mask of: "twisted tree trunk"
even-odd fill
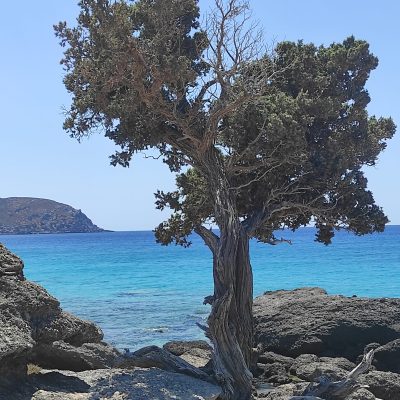
[[[220,238],[212,238],[210,233],[203,231],[202,237],[209,246],[213,254],[213,264],[214,294],[209,302],[212,306],[208,322],[207,334],[213,343],[214,350],[213,355],[214,371],[223,391],[223,400],[250,400],[252,389],[252,376],[250,369],[253,340],[252,306],[253,300],[253,280],[249,254],[249,237],[239,218],[237,209],[236,198],[230,186],[222,157],[213,147],[209,152],[203,155],[203,172],[208,179],[214,202],[215,218],[220,230]]]
[[[252,310],[253,292],[253,285],[252,274],[249,256],[249,240],[245,232],[239,227],[231,227],[230,231],[222,232],[217,251],[214,255],[214,293],[211,313],[208,320],[209,328],[209,334],[214,346],[214,369],[217,377],[223,389],[223,398],[231,400],[247,400],[251,398],[252,382],[251,384],[252,375],[249,369],[251,361],[251,356],[253,336]]]

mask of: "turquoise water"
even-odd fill
[[[197,236],[193,237],[193,245],[188,249],[174,246],[164,247],[156,244],[152,232],[108,232],[106,233],[11,236],[0,236],[0,241],[24,259],[27,278],[41,284],[60,300],[63,308],[81,317],[98,322],[105,334],[105,339],[120,348],[136,349],[149,344],[162,344],[169,340],[204,338],[196,323],[205,321],[210,308],[202,305],[203,298],[212,293],[212,265],[209,251]],[[311,228],[304,228],[294,233],[288,232],[283,235],[293,240],[293,245],[268,246],[255,242],[251,242],[251,256],[254,273],[254,291],[256,296],[267,290],[288,289],[304,286],[319,286],[325,288],[329,293],[379,297],[400,297],[400,226],[389,226],[384,233],[357,237],[341,231],[335,238],[332,245],[327,247],[313,241],[315,231]]]

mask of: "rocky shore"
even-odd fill
[[[38,285],[26,280],[23,273],[23,262],[0,244],[0,400],[50,400],[138,399],[142,400],[197,399],[210,400],[218,398],[220,390],[213,376],[210,345],[203,341],[167,343],[162,349],[152,345],[134,352],[122,353],[104,342],[101,330],[91,322],[85,321],[63,311],[58,301]],[[274,400],[308,399],[302,396],[307,388],[314,387],[320,382],[340,381],[348,376],[369,349],[376,349],[372,368],[357,378],[358,389],[340,399],[345,400],[400,400],[400,299],[372,299],[329,295],[321,288],[303,288],[298,290],[268,292],[256,299],[254,305],[256,363],[253,367],[255,398]],[[339,399],[321,396],[312,399]]]

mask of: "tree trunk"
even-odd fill
[[[222,231],[217,250],[214,254],[214,296],[212,304],[212,310],[208,320],[209,328],[209,334],[214,346],[214,368],[217,378],[223,389],[223,398],[227,400],[247,400],[251,399],[252,383],[252,375],[249,369],[251,361],[251,355],[253,343],[252,305],[253,297],[253,282],[249,254],[249,238],[238,221]]]
[[[208,335],[213,344],[214,350],[213,355],[214,371],[223,391],[222,398],[226,400],[250,400],[252,389],[252,375],[250,370],[253,342],[252,304],[253,300],[253,280],[249,254],[249,236],[241,222],[238,214],[235,194],[230,188],[229,179],[225,170],[224,159],[216,149],[212,148],[202,156],[204,161],[203,172],[209,183],[211,194],[214,198],[214,206],[215,220],[220,230],[220,235],[218,239],[210,239],[208,235],[203,233],[203,237],[213,253],[213,264],[214,294],[211,302],[212,307],[208,322]]]

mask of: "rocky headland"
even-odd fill
[[[9,198],[0,198],[0,234],[22,234],[45,233],[83,233],[100,232],[104,230],[93,224],[91,220],[80,210],[75,209],[68,205],[45,199],[25,197],[11,197]]]
[[[220,390],[212,372],[211,348],[206,341],[170,342],[162,348],[151,346],[132,352],[121,352],[104,342],[101,330],[91,322],[84,321],[62,310],[58,301],[40,286],[26,280],[23,273],[23,261],[0,244],[0,400],[88,400],[100,399],[125,400],[129,399],[152,400],[190,399],[217,400]],[[321,288],[303,288],[297,290],[267,292],[255,300],[254,309],[255,332],[254,395],[258,399],[281,400],[299,399],[384,400],[400,400],[400,299],[372,299],[329,295]],[[373,365],[368,371],[363,371],[352,384],[352,392],[337,398],[328,394],[311,397],[304,395],[308,390],[324,383],[346,380],[368,349],[375,349]]]

